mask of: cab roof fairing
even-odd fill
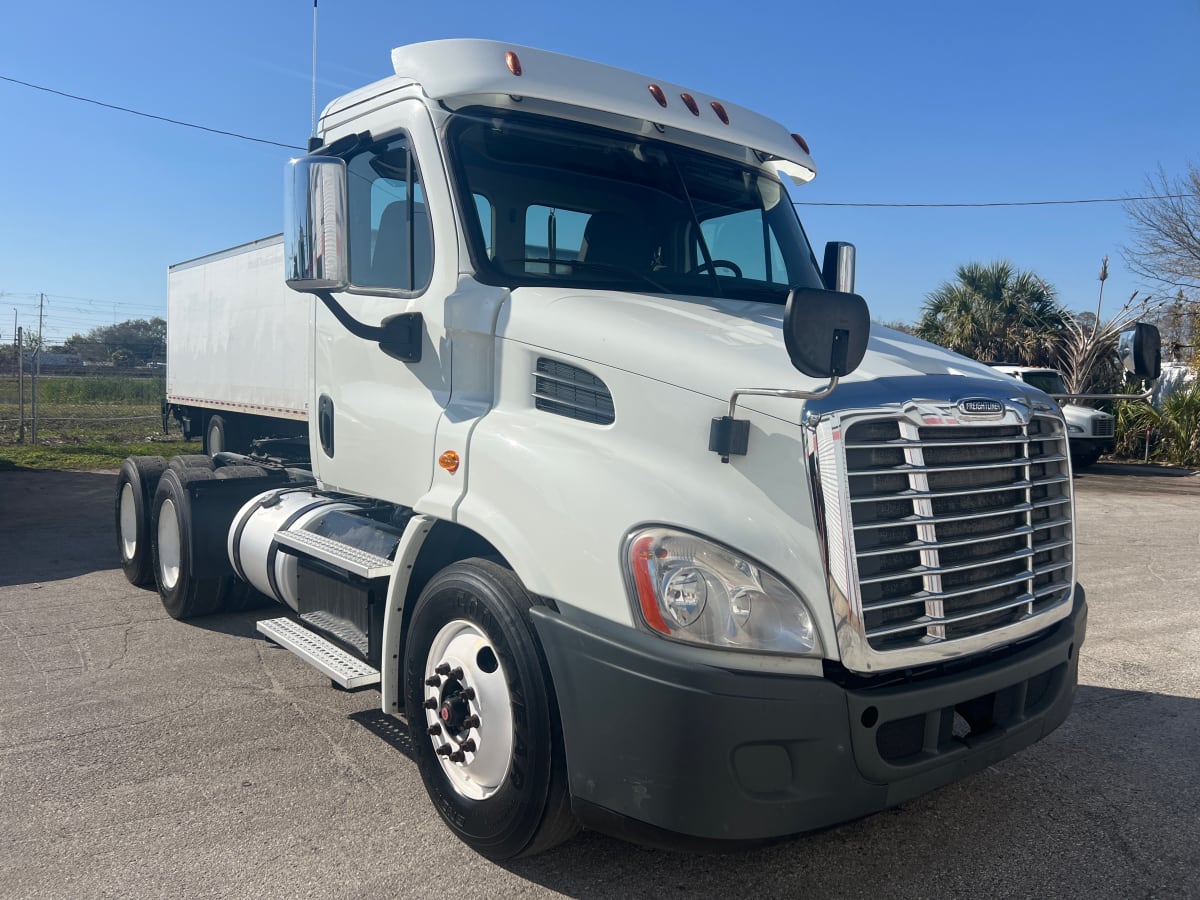
[[[340,125],[352,109],[415,83],[430,100],[440,101],[492,95],[519,96],[597,110],[651,122],[752,149],[769,158],[764,165],[778,170],[800,185],[813,179],[817,169],[809,154],[803,151],[783,125],[744,107],[675,84],[595,62],[515,44],[475,39],[450,39],[407,45],[392,50],[392,61],[396,74],[351,92],[327,104],[321,116],[322,131]],[[509,51],[518,55],[522,73],[519,77],[509,71],[505,56]],[[651,83],[660,86],[667,100],[667,107],[661,107],[649,90]],[[688,92],[698,105],[699,115],[692,114],[680,96]],[[711,104],[723,106],[730,122],[724,124]]]

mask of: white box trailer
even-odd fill
[[[311,349],[309,309],[281,279],[284,246],[281,234],[169,266],[168,288],[166,411],[189,437],[203,437],[206,453],[248,450],[251,438],[286,438],[306,435]]]

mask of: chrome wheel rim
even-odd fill
[[[469,799],[486,800],[502,787],[511,767],[513,748],[513,724],[511,700],[506,676],[492,642],[478,626],[465,620],[455,620],[442,627],[430,646],[425,665],[424,701],[426,730],[442,769],[456,792]]]

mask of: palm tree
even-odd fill
[[[1051,365],[1068,315],[1058,302],[1053,288],[1034,273],[1016,270],[1007,260],[988,264],[971,263],[958,267],[955,281],[947,282],[927,296],[915,333],[919,337],[978,360],[1015,362],[1025,365]]]

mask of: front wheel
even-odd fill
[[[461,840],[489,859],[500,860],[541,852],[567,839],[579,829],[570,809],[560,724],[545,660],[528,615],[532,600],[512,571],[489,560],[471,559],[447,567],[430,581],[416,603],[408,632],[404,679],[406,712],[418,766],[432,802],[444,821]]]

